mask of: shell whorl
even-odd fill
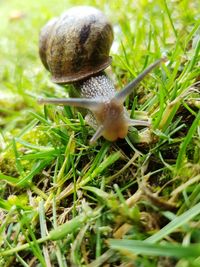
[[[112,26],[105,15],[99,10],[90,6],[77,6],[68,10],[58,17],[52,20],[45,25],[40,32],[39,45],[39,51],[41,59],[44,65],[50,72],[52,77],[52,81],[59,84],[73,83],[84,79],[96,74],[105,69],[111,64],[110,49],[114,36]]]

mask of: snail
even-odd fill
[[[42,29],[40,33],[39,44],[39,52],[42,63],[52,76],[52,81],[58,84],[73,84],[79,93],[80,98],[67,98],[63,99],[49,98],[40,98],[38,103],[45,103],[74,106],[88,109],[90,111],[86,117],[87,123],[97,130],[90,141],[91,144],[95,143],[97,139],[101,136],[110,141],[114,141],[120,138],[125,138],[128,132],[129,126],[150,126],[149,121],[137,120],[131,119],[128,112],[123,105],[126,97],[132,93],[133,89],[144,77],[164,60],[163,58],[157,60],[143,71],[140,75],[119,91],[116,91],[113,84],[104,71],[111,63],[111,58],[109,54],[113,39],[113,30],[111,25],[105,15],[99,10],[93,7],[87,6],[78,6],[68,10],[60,16],[49,21]]]

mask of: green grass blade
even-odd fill
[[[179,152],[176,163],[176,167],[177,171],[179,170],[184,161],[184,159],[186,152],[187,147],[193,137],[196,130],[199,125],[200,119],[200,112],[199,112],[196,117],[191,126],[187,134],[184,139],[184,140],[181,144]]]
[[[196,216],[200,214],[200,203],[198,203],[190,209],[188,210],[184,213],[177,217],[165,226],[159,231],[155,234],[146,239],[145,241],[151,243],[155,243],[159,241],[174,231],[178,228],[182,226],[186,223],[192,219]]]
[[[1,173],[0,174],[0,180],[5,180],[5,181],[14,185],[16,185],[18,182],[19,181],[18,178],[10,177],[12,176],[5,175]]]
[[[33,165],[33,166],[30,172],[31,173],[29,173],[25,176],[20,179],[19,180],[17,184],[17,186],[25,186],[27,184],[31,183],[32,178],[41,171],[44,167],[48,165],[49,161],[50,160],[41,160],[37,162]]]
[[[161,256],[179,258],[183,258],[198,257],[200,253],[200,246],[199,244],[186,246],[170,244],[169,243],[165,244],[150,244],[144,241],[136,240],[118,240],[111,239],[109,242],[111,248],[114,249],[121,251],[124,254],[126,254],[130,256],[130,253],[134,255],[139,254],[153,256]]]

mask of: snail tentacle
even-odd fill
[[[132,93],[134,88],[138,85],[138,83],[142,81],[147,74],[148,74],[156,67],[162,62],[165,61],[165,58],[163,58],[156,60],[154,63],[149,66],[140,74],[133,80],[120,91],[116,93],[115,97],[113,98],[122,103],[125,101],[126,97]]]
[[[90,140],[89,143],[92,145],[103,135],[104,127],[103,125],[100,125],[97,130],[93,136]]]
[[[100,107],[101,103],[99,100],[83,98],[39,98],[38,101],[38,103],[42,104],[47,103],[53,104],[66,105],[77,107],[85,108],[90,110],[93,111],[98,110]]]
[[[152,124],[148,121],[139,120],[133,119],[128,119],[127,122],[129,126],[145,126],[150,127],[151,125]]]

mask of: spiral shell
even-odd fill
[[[78,6],[70,9],[61,15],[61,16],[50,21],[43,27],[40,34],[39,47],[39,51],[41,59],[44,65],[50,72],[52,76],[52,81],[56,83],[72,83],[89,77],[105,69],[111,62],[111,58],[109,55],[110,50],[113,40],[113,30],[111,25],[108,21],[106,17],[102,12],[95,8],[87,6]]]

